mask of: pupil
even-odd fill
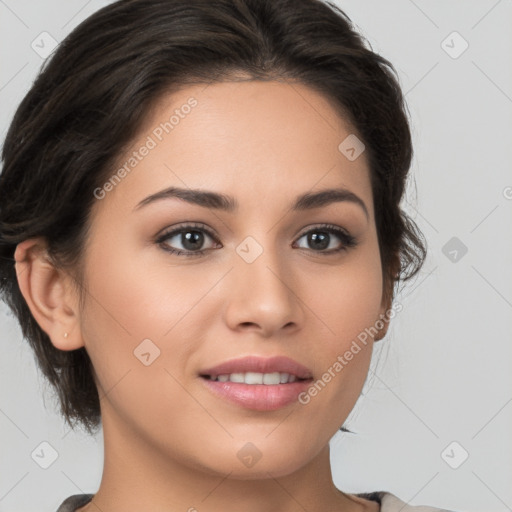
[[[329,235],[325,233],[314,233],[309,235],[309,241],[313,246],[313,248],[320,249],[324,249],[328,247],[329,243]]]
[[[203,233],[196,231],[188,231],[182,235],[182,243],[186,250],[192,250],[196,249],[202,245],[203,239]]]

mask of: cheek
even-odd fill
[[[88,258],[87,274],[90,278],[87,284],[88,302],[87,317],[99,330],[117,332],[121,338],[130,337],[133,344],[147,338],[153,339],[156,343],[170,333],[179,322],[189,314],[218,279],[221,272],[203,270],[199,267],[180,268],[178,264],[165,264],[165,253],[155,259],[156,249],[142,252],[140,248],[135,246],[120,250],[117,245],[103,245],[101,250],[93,250]]]
[[[304,295],[313,315],[321,322],[316,324],[327,333],[328,346],[337,353],[353,340],[368,327],[373,326],[379,317],[382,299],[382,278],[379,254],[377,248],[374,250],[362,250],[352,254],[337,268],[318,269],[315,273],[315,279],[311,280],[311,275],[304,276]]]
[[[314,284],[308,285],[305,295],[312,310],[311,317],[322,336],[317,336],[318,342],[314,352],[317,380],[309,389],[301,403],[315,412],[311,414],[312,422],[318,422],[317,428],[321,428],[323,421],[331,421],[333,426],[341,425],[357,401],[367,375],[373,347],[372,329],[379,318],[382,296],[382,280],[379,253],[375,251],[361,251],[334,272],[332,268],[317,274]]]
[[[145,261],[143,254],[139,259],[127,256],[136,253],[127,249],[119,250],[117,244],[96,244],[87,260],[86,302],[81,317],[81,327],[88,352],[96,372],[100,388],[109,394],[109,401],[117,395],[119,408],[144,405],[158,413],[164,401],[168,403],[183,395],[183,391],[171,375],[182,382],[195,352],[202,342],[205,335],[204,325],[211,325],[211,310],[206,311],[201,300],[215,284],[225,271],[199,271],[190,266],[186,269],[171,265],[165,266]],[[153,401],[155,388],[163,395]],[[154,361],[147,366],[143,363],[144,359]]]
[[[182,278],[173,283],[170,276],[178,274],[176,270],[168,272],[169,282],[161,275],[153,275],[150,269],[138,270],[127,261],[116,259],[114,264],[94,265],[102,259],[90,259],[88,293],[82,317],[82,330],[86,343],[86,347],[94,367],[100,392],[103,422],[105,426],[115,417],[122,418],[122,423],[134,429],[141,435],[149,434],[168,441],[170,450],[173,445],[168,435],[170,430],[178,431],[185,419],[189,435],[195,435],[194,425],[205,424],[204,412],[183,388],[183,373],[199,341],[195,336],[183,337],[183,330],[187,331],[198,297],[198,290],[211,287],[204,279],[197,283]]]

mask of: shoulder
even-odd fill
[[[94,494],[77,494],[67,497],[62,503],[59,507],[56,512],[75,512],[76,509],[85,505],[90,502]]]
[[[443,509],[430,506],[415,506],[408,504],[389,492],[379,491],[379,492],[356,494],[356,496],[366,499],[378,502],[381,506],[380,512],[453,512],[446,509]]]

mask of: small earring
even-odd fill
[[[67,338],[68,337],[68,333],[66,331],[64,334],[64,338]]]

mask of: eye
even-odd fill
[[[211,232],[202,225],[196,224],[187,224],[173,229],[161,235],[156,241],[165,250],[174,254],[188,256],[196,256],[204,254],[207,250],[215,248],[218,241]],[[209,243],[210,247],[204,248],[204,245]]]
[[[327,224],[329,225],[321,225],[309,230],[298,239],[299,242],[304,239],[305,245],[299,245],[299,248],[303,248],[326,254],[330,254],[339,252],[358,245],[356,239],[338,226]]]

